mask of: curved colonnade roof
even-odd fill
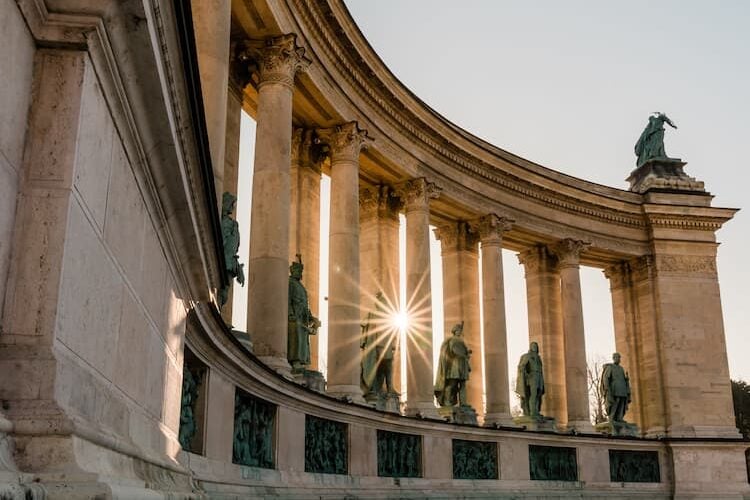
[[[341,0],[289,0],[285,2],[233,2],[233,36],[257,38],[295,32],[299,43],[313,61],[308,71],[297,76],[294,99],[294,125],[310,128],[327,127],[355,120],[375,141],[361,156],[360,184],[394,183],[413,177],[423,176],[443,189],[441,197],[431,203],[432,223],[437,225],[453,220],[468,220],[491,212],[515,220],[514,228],[504,235],[504,246],[516,250],[565,238],[583,240],[593,244],[581,257],[581,263],[603,266],[631,257],[650,253],[648,224],[643,209],[645,200],[643,195],[582,180],[536,164],[483,141],[444,118],[413,94],[391,73],[366,40]],[[245,88],[245,109],[253,116],[257,94],[251,84]]]

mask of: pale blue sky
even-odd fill
[[[747,208],[745,151],[750,135],[750,64],[750,2],[632,1],[622,5],[600,2],[535,2],[415,0],[347,0],[346,4],[369,42],[395,75],[420,98],[450,120],[495,145],[543,165],[587,180],[626,189],[625,179],[634,166],[633,146],[651,111],[666,111],[680,129],[666,131],[666,153],[689,161],[685,171],[706,183],[706,188],[715,195],[714,206]],[[742,255],[750,243],[750,218],[743,210],[717,234],[722,244],[718,255],[731,376],[750,380],[750,341],[745,326],[750,321],[749,298],[750,271]],[[599,269],[581,268],[588,357],[609,357],[615,347],[608,284]],[[526,310],[523,271],[514,254],[504,252],[510,369],[527,346]],[[239,208],[238,221],[247,235],[254,123],[243,115]],[[244,327],[245,292],[236,293],[237,326]],[[433,275],[440,272],[438,245],[433,250]],[[434,296],[436,326],[442,324],[438,293]],[[240,252],[242,262],[247,262],[247,237]],[[322,258],[326,251],[327,237],[323,237]],[[436,344],[443,334],[436,331]]]

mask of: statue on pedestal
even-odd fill
[[[321,322],[310,312],[307,292],[301,282],[303,270],[301,255],[297,253],[297,262],[293,262],[290,267],[288,302],[288,343],[287,358],[292,367],[292,373],[302,373],[311,362],[311,357],[309,335],[316,335]]]
[[[541,413],[542,397],[544,393],[544,383],[542,359],[539,355],[539,350],[537,342],[531,342],[529,351],[520,358],[517,372],[516,391],[520,398],[523,415],[527,417],[541,417]]]
[[[238,223],[231,216],[236,204],[236,197],[228,192],[224,192],[222,198],[222,207],[221,228],[223,241],[225,268],[230,280],[236,279],[240,285],[244,285],[245,279],[243,268],[243,264],[239,263],[238,250],[240,243],[240,236]],[[221,308],[227,302],[230,284],[228,284],[219,291],[219,298]]]
[[[469,360],[472,352],[465,344],[463,336],[463,322],[452,327],[452,336],[444,340],[441,346],[436,381],[434,388],[435,396],[440,406],[447,407],[459,405],[468,407],[466,384],[471,370]]]
[[[362,331],[360,346],[362,350],[360,384],[366,400],[376,399],[387,394],[396,394],[392,386],[393,363],[397,340],[396,331],[388,316],[388,310],[383,292],[376,292],[375,310],[368,313],[365,324],[361,325]]]
[[[606,410],[610,423],[617,423],[624,422],[624,416],[627,411],[628,404],[631,402],[631,392],[628,374],[624,370],[620,365],[621,357],[620,353],[613,353],[613,363],[608,363],[604,365],[600,381],[601,387],[601,393],[605,399],[606,406]]]
[[[635,146],[635,153],[637,157],[637,166],[639,167],[651,159],[669,159],[665,152],[664,143],[664,122],[677,130],[677,126],[664,113],[656,112],[650,116],[647,125],[638,140]]]

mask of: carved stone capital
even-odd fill
[[[572,239],[566,238],[551,246],[550,250],[558,257],[558,266],[562,268],[569,267],[577,267],[579,264],[580,253],[590,246],[590,243]]]
[[[320,144],[315,143],[313,135],[314,131],[309,129],[295,128],[292,135],[291,154],[291,164],[300,167],[309,168],[317,173],[321,173],[321,165],[325,157]]]
[[[628,263],[623,261],[612,265],[604,269],[603,272],[605,276],[609,281],[611,290],[617,290],[626,287],[629,283],[629,277],[630,271]]]
[[[372,143],[372,139],[368,136],[366,130],[360,129],[356,121],[352,121],[326,129],[316,129],[317,141],[328,146],[332,164],[338,161],[353,161],[357,162],[361,151],[366,148]]]
[[[553,272],[555,268],[557,259],[548,249],[545,245],[537,245],[517,254],[519,262],[524,266],[526,276],[528,277],[537,273],[544,272]]]
[[[239,61],[252,65],[252,70],[258,73],[258,89],[268,83],[278,83],[293,89],[294,78],[297,72],[306,71],[312,61],[305,56],[305,49],[296,44],[296,34],[291,33],[283,35],[271,37],[261,40],[246,40],[240,45],[238,56]]]
[[[372,187],[367,187],[360,189],[359,197],[360,211],[360,215],[361,219],[366,220],[372,218],[385,218],[397,221],[402,204],[400,199],[395,193],[392,187],[385,185],[380,185]]]
[[[645,255],[631,260],[627,263],[632,273],[633,281],[637,282],[653,278],[655,270],[654,259],[653,255]]]
[[[478,234],[466,221],[458,221],[443,225],[434,229],[434,233],[437,239],[441,241],[441,245],[443,253],[458,251],[478,252],[477,243],[479,241]]]
[[[469,222],[471,229],[477,232],[483,245],[501,245],[502,241],[502,234],[512,229],[513,225],[515,221],[509,218],[497,216],[496,214],[489,214]]]
[[[428,181],[423,177],[408,180],[399,184],[395,188],[397,194],[404,202],[407,212],[411,210],[428,210],[430,200],[438,198],[442,190],[435,184]]]

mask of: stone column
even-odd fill
[[[448,338],[454,325],[464,322],[464,341],[472,352],[471,361],[472,372],[467,383],[467,394],[468,402],[481,417],[484,409],[483,396],[484,390],[483,381],[480,313],[479,306],[478,235],[466,221],[458,221],[435,228],[435,235],[441,242],[443,281],[444,335]]]
[[[404,182],[397,187],[397,192],[405,203],[406,219],[406,290],[407,310],[410,322],[406,338],[407,400],[406,414],[414,416],[419,415],[438,418],[434,400],[432,313],[430,269],[429,227],[430,219],[429,205],[430,200],[439,196],[440,190],[435,184],[429,182],[423,177]]]
[[[474,221],[481,242],[482,274],[483,327],[486,405],[484,425],[492,424],[513,425],[510,412],[506,320],[504,290],[504,280],[502,250],[502,234],[512,228],[512,220],[494,214],[490,214]]]
[[[359,214],[359,153],[370,141],[365,130],[360,130],[356,122],[349,122],[342,125],[317,131],[320,140],[329,145],[331,158],[331,186],[329,256],[329,281],[328,304],[329,309],[327,390],[330,395],[349,397],[356,402],[364,403],[360,386],[360,356],[359,347],[361,314],[360,309]]]
[[[541,411],[546,416],[555,418],[561,427],[567,423],[567,409],[565,375],[564,340],[562,330],[560,278],[556,268],[557,260],[544,245],[538,245],[519,254],[519,262],[524,265],[527,295],[529,341],[538,343],[544,368],[545,390]]]
[[[242,96],[231,86],[227,93],[226,112],[226,133],[223,176],[223,192],[229,192],[236,197],[238,193],[240,130],[242,107]],[[227,302],[221,310],[222,317],[227,324],[232,324],[233,296],[233,291],[236,281],[231,279]],[[249,236],[241,232],[241,239]],[[223,203],[220,196],[217,203]],[[236,218],[236,213],[232,215]]]
[[[610,283],[616,349],[622,356],[622,365],[629,377],[631,388],[631,395],[632,401],[625,416],[625,420],[642,428],[640,384],[637,367],[641,366],[638,329],[637,307],[631,269],[630,265],[626,262],[619,262],[603,270]]]
[[[567,408],[568,415],[566,427],[582,431],[592,431],[593,427],[590,421],[590,413],[588,393],[587,366],[579,269],[579,255],[589,244],[580,241],[569,239],[564,239],[551,248],[558,258],[558,267],[560,275],[561,291],[562,319],[564,339],[565,380],[566,386]]]
[[[295,261],[297,253],[302,256],[304,267],[302,282],[307,291],[310,309],[315,316],[319,318],[320,234],[320,191],[322,155],[317,154],[319,148],[314,143],[312,130],[296,129],[293,133],[291,171],[291,203],[289,261]],[[310,369],[317,370],[319,366],[318,358],[319,342],[318,335],[310,336],[311,362]]]
[[[191,4],[200,77],[204,111],[214,175],[214,181],[219,211],[221,207],[222,193],[226,190],[223,185],[224,177],[225,135],[227,122],[227,94],[229,75],[231,8],[231,0],[192,0]]]
[[[374,294],[381,290],[394,314],[398,312],[400,302],[399,283],[399,212],[401,208],[401,200],[394,192],[392,187],[384,185],[360,189],[360,218],[361,230],[360,234],[361,290],[360,296],[363,318],[373,309],[375,301]],[[396,392],[401,392],[401,346],[397,344],[393,362],[393,385]]]
[[[248,333],[252,336],[255,353],[263,362],[283,374],[290,375],[290,369],[287,359],[288,302],[290,191],[290,158],[292,127],[292,102],[294,78],[297,71],[305,69],[310,62],[304,56],[304,49],[297,47],[295,34],[289,34],[271,38],[260,44],[250,42],[245,52],[256,60],[259,68],[258,98],[249,260],[248,265]]]

